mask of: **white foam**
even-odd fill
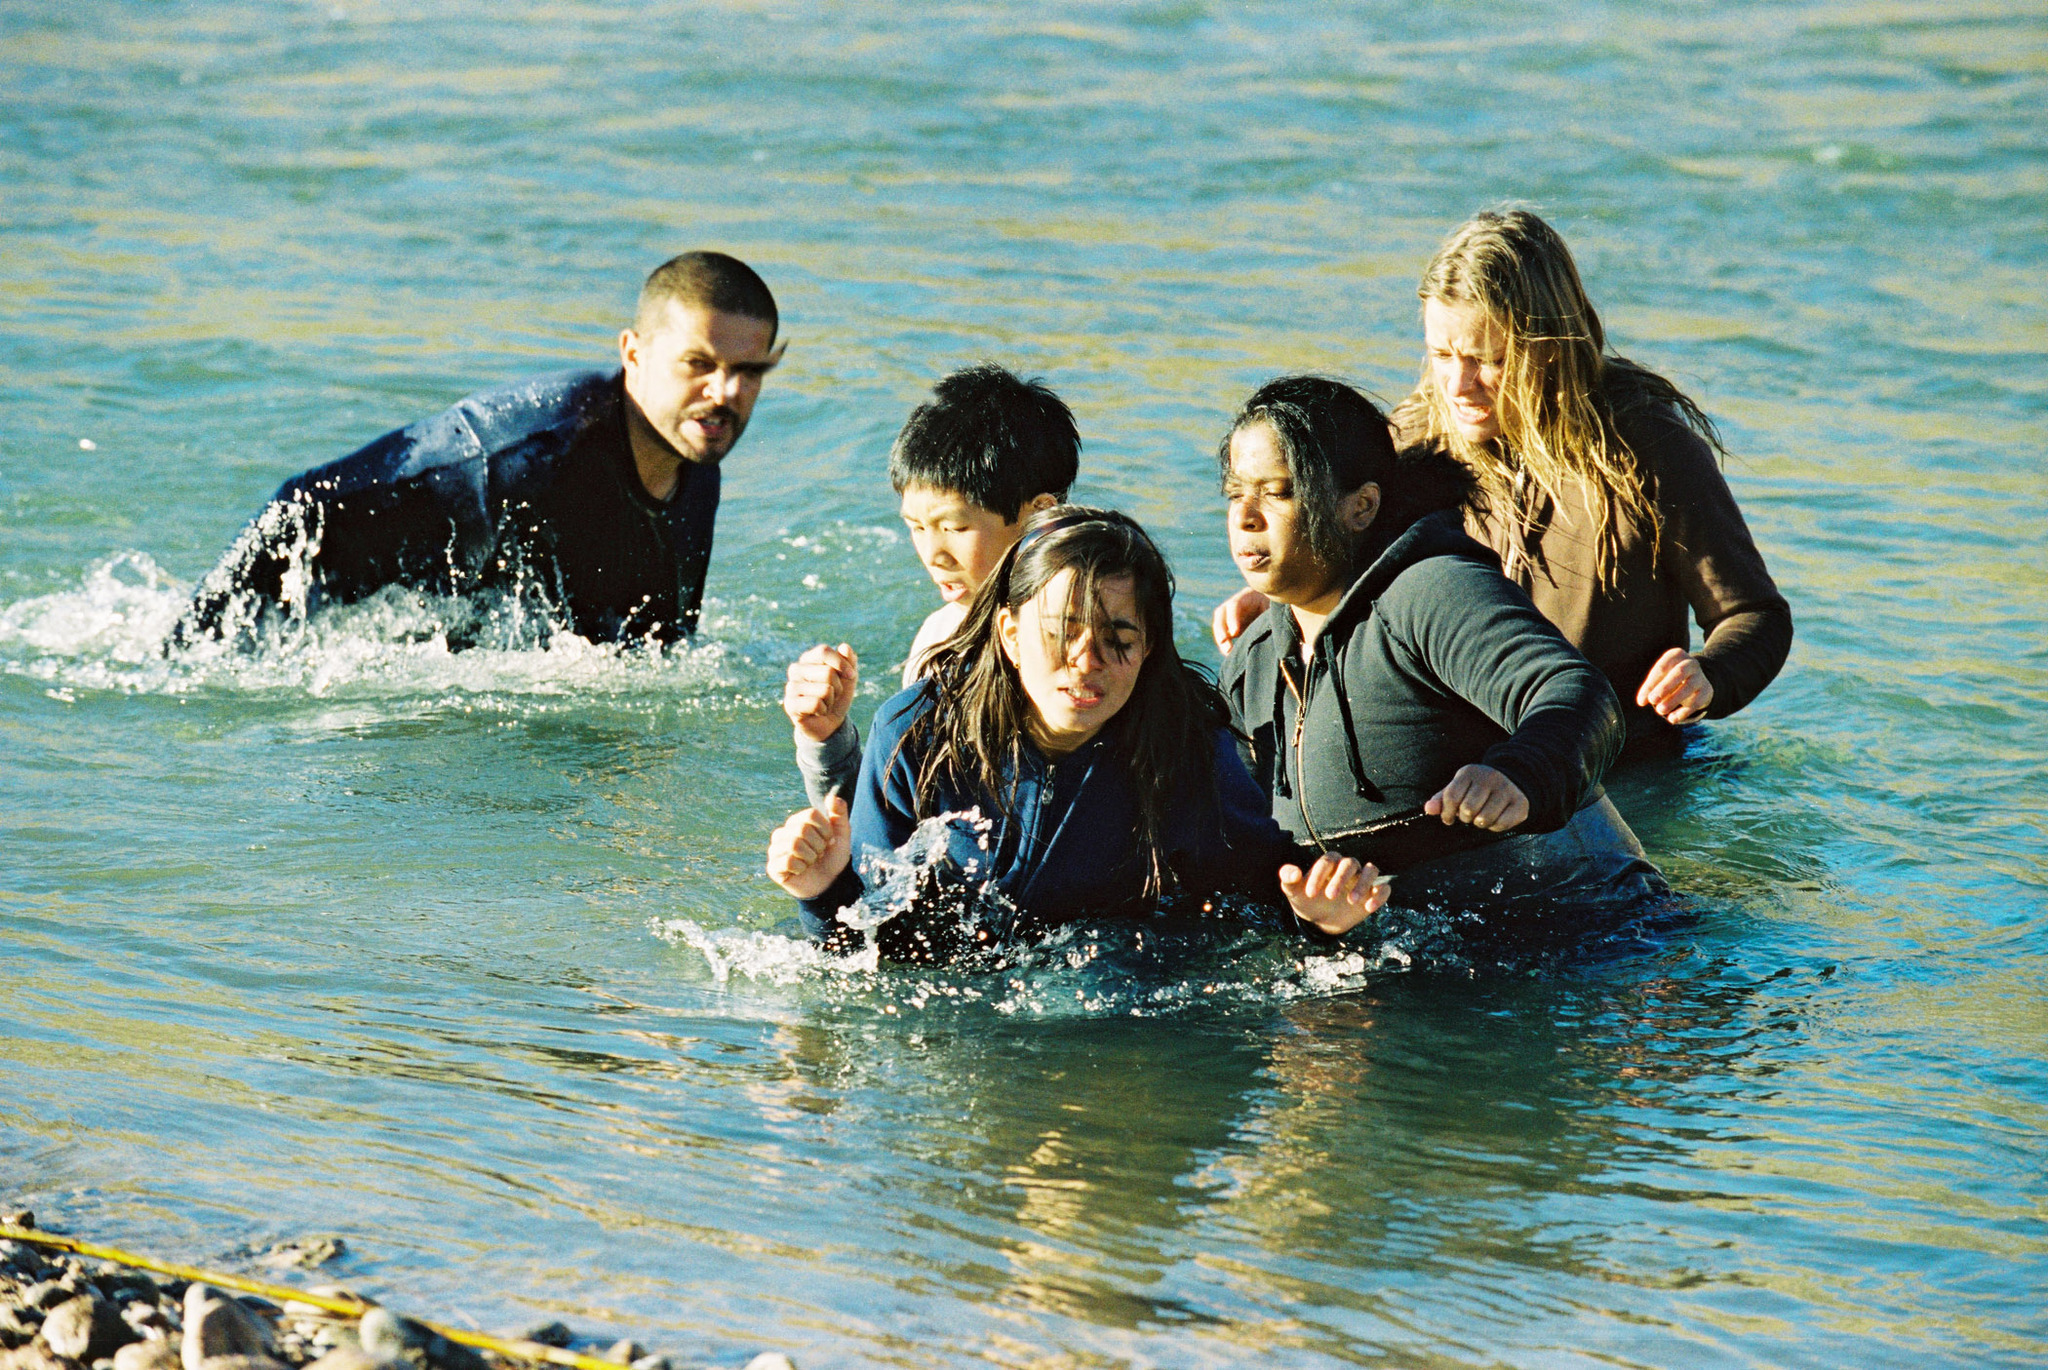
[[[293,692],[316,698],[446,696],[640,698],[666,706],[750,684],[719,642],[669,646],[656,643],[598,644],[559,629],[536,635],[530,623],[479,621],[469,603],[390,587],[360,602],[283,622],[254,649],[207,641],[166,653],[165,640],[191,600],[192,588],[166,573],[146,554],[127,551],[90,567],[79,586],[0,607],[0,669],[64,688],[178,695],[201,690]],[[451,632],[479,645],[451,646]]]

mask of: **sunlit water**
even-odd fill
[[[279,1237],[336,1232],[353,1250],[334,1273],[403,1306],[502,1331],[550,1317],[712,1361],[775,1345],[817,1365],[2027,1365],[2048,1357],[2048,998],[2044,998],[2048,624],[2048,25],[2036,7],[1976,3],[811,6],[344,4],[11,6],[0,28],[0,1168],[7,1194],[100,1239],[232,1266]],[[977,970],[885,969],[828,959],[785,935],[790,909],[758,874],[765,834],[800,798],[776,697],[783,664],[812,640],[851,638],[867,662],[866,712],[930,599],[891,515],[887,439],[934,375],[986,354],[1047,376],[1074,402],[1087,440],[1081,496],[1126,507],[1159,532],[1183,577],[1183,646],[1200,656],[1202,609],[1230,586],[1210,456],[1228,407],[1269,374],[1321,368],[1397,397],[1418,367],[1414,278],[1441,233],[1501,197],[1532,199],[1566,230],[1621,350],[1677,376],[1727,426],[1731,480],[1799,620],[1787,673],[1679,767],[1629,776],[1614,792],[1688,907],[1561,955],[1474,959],[1443,928],[1333,957],[1221,928],[1079,933]],[[190,586],[278,480],[482,386],[603,357],[646,268],[700,243],[739,251],[779,292],[792,345],[728,471],[703,636],[683,651],[498,643],[450,652],[447,607],[399,594],[324,617],[259,657],[156,653]]]

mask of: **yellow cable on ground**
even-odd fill
[[[250,1293],[279,1302],[290,1301],[357,1318],[376,1305],[360,1299],[328,1296],[290,1287],[163,1261],[36,1230],[0,1223],[0,1239],[32,1244],[160,1273],[176,1278]],[[414,1322],[454,1342],[512,1359],[545,1362],[581,1370],[621,1370],[619,1364],[536,1342],[499,1339],[486,1334],[447,1327],[415,1318]]]

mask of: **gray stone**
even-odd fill
[[[171,1319],[160,1306],[152,1302],[137,1300],[126,1303],[120,1308],[120,1316],[127,1325],[143,1336],[166,1335],[176,1329]]]
[[[33,1211],[24,1209],[9,1212],[0,1218],[0,1222],[16,1228],[28,1230],[36,1230],[36,1219]]]
[[[355,1342],[351,1341],[334,1347],[308,1366],[306,1370],[394,1370],[396,1363],[377,1359]]]
[[[290,1366],[268,1355],[231,1354],[206,1358],[202,1363],[202,1370],[293,1370]]]
[[[611,1346],[604,1354],[604,1359],[622,1365],[630,1365],[647,1356],[646,1350],[639,1342],[629,1339],[622,1339]]]
[[[565,1348],[571,1345],[574,1339],[574,1335],[571,1329],[561,1321],[550,1321],[530,1328],[522,1335],[521,1339],[546,1346]]]
[[[797,1370],[793,1362],[783,1353],[770,1351],[758,1354],[747,1363],[745,1370]]]
[[[73,1297],[51,1309],[45,1319],[42,1330],[43,1340],[54,1355],[69,1359],[87,1359],[86,1352],[93,1339],[95,1301],[89,1296]]]
[[[230,1356],[274,1357],[275,1347],[269,1328],[247,1308],[204,1283],[193,1283],[186,1291],[183,1325],[182,1362],[185,1370],[201,1370],[205,1361]]]
[[[47,1311],[76,1296],[81,1288],[74,1278],[67,1276],[61,1279],[48,1280],[35,1285],[24,1292],[23,1301],[27,1306]]]
[[[71,1370],[65,1363],[57,1358],[39,1341],[33,1341],[14,1350],[0,1353],[0,1370]]]
[[[169,1339],[157,1338],[132,1343],[119,1349],[113,1357],[114,1370],[181,1370],[182,1361],[178,1343]]]
[[[114,1306],[90,1293],[81,1293],[50,1310],[43,1324],[42,1338],[52,1352],[67,1359],[91,1362],[110,1356],[117,1348],[136,1339],[137,1335],[120,1317]]]
[[[380,1308],[373,1308],[363,1316],[357,1328],[363,1349],[375,1358],[403,1363],[417,1370],[489,1370],[487,1363],[473,1350],[449,1340],[423,1325]]]
[[[347,1246],[341,1238],[329,1236],[295,1238],[274,1244],[262,1254],[261,1259],[265,1264],[277,1267],[294,1267],[304,1269],[314,1269],[334,1261],[347,1254]]]

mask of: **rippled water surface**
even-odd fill
[[[0,1167],[7,1193],[98,1239],[231,1266],[281,1237],[343,1235],[342,1278],[412,1309],[503,1331],[551,1317],[716,1362],[779,1346],[806,1365],[2024,1365],[2048,1358],[2048,999],[2043,971],[2048,745],[2048,22],[2036,6],[1940,2],[1338,5],[143,4],[0,10],[0,1060]],[[1678,377],[1727,427],[1731,480],[1799,620],[1793,659],[1773,690],[1672,767],[1624,777],[1615,797],[1694,908],[1689,918],[1507,971],[1447,956],[1316,958],[1270,939],[1073,937],[990,974],[833,966],[778,931],[789,910],[757,871],[765,833],[800,797],[775,696],[784,662],[813,640],[851,638],[869,663],[868,707],[930,598],[894,518],[883,463],[895,425],[939,372],[987,354],[1049,377],[1075,404],[1087,441],[1081,491],[1157,528],[1182,574],[1184,646],[1200,655],[1202,608],[1232,585],[1209,457],[1226,411],[1260,378],[1315,367],[1399,396],[1419,365],[1414,281],[1435,240],[1473,208],[1530,199],[1566,230],[1620,349]],[[703,638],[682,651],[446,649],[435,605],[396,595],[332,615],[265,657],[161,659],[154,647],[194,581],[278,480],[484,385],[605,358],[643,272],[693,244],[738,251],[773,283],[793,342],[728,470]]]

